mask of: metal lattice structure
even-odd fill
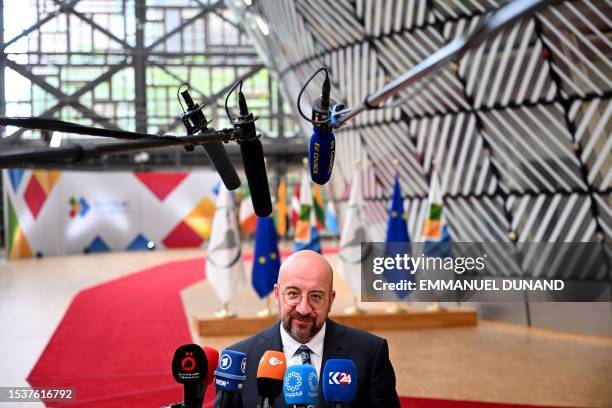
[[[274,146],[285,145],[300,131],[274,80],[262,63],[245,32],[231,16],[223,1],[203,0],[33,0],[19,1],[3,1],[3,48],[2,107],[0,114],[7,116],[39,116],[56,118],[83,124],[148,133],[185,135],[185,129],[177,116],[182,112],[176,95],[181,82],[190,82],[193,99],[207,105],[204,112],[216,128],[229,126],[223,105],[226,94],[237,79],[244,80],[244,91],[252,112],[260,117],[258,127],[267,139],[274,140]],[[148,152],[148,166],[200,165],[208,163],[202,154],[187,154],[182,148]],[[6,141],[16,144],[31,145],[41,141],[49,143],[47,134],[8,128]],[[94,166],[130,167],[135,165],[133,155],[120,155],[95,161]],[[64,140],[80,136],[62,135]]]
[[[332,182],[335,197],[344,197],[357,160],[367,163],[363,191],[368,198],[367,211],[374,239],[383,241],[389,192],[397,171],[409,206],[409,234],[418,242],[426,213],[427,195],[433,159],[437,159],[452,239],[458,241],[538,241],[594,241],[612,237],[612,103],[612,2],[589,0],[563,2],[550,6],[486,42],[440,72],[424,79],[395,99],[407,98],[400,107],[366,112],[337,131],[337,157]],[[251,32],[270,65],[276,68],[288,97],[295,101],[300,87],[317,68],[326,66],[332,75],[332,96],[349,106],[359,105],[366,95],[410,68],[460,34],[469,31],[501,2],[494,0],[421,0],[259,1],[248,6],[242,1],[229,1]],[[321,89],[322,78],[316,78],[312,87],[311,100]],[[270,28],[268,36],[256,28],[264,21]],[[399,170],[393,166],[392,158],[400,159]]]

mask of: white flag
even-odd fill
[[[353,180],[348,206],[340,239],[338,259],[339,257],[339,272],[346,282],[352,293],[357,296],[360,295],[361,281],[361,264],[362,260],[361,251],[361,242],[368,242],[368,235],[364,223],[363,202],[361,190],[361,171],[357,171],[356,175]]]
[[[215,212],[213,220],[211,236],[206,257],[206,277],[222,302],[226,303],[232,298],[234,294],[245,286],[246,280],[242,258],[240,237],[236,217],[235,203],[231,192],[221,185],[217,199]]]

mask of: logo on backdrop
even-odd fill
[[[69,201],[70,209],[69,214],[71,218],[79,217],[83,217],[89,212],[90,208],[89,204],[84,197],[80,197],[78,200],[74,197],[70,197]]]

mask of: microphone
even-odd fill
[[[209,159],[220,176],[224,184],[228,190],[234,190],[241,186],[240,179],[222,143],[219,141],[202,144]],[[203,105],[195,105],[187,89],[180,93],[189,109],[181,115],[181,119],[186,128],[189,135],[208,130],[207,125],[211,122],[206,120],[202,110]],[[192,151],[195,147],[187,145],[185,148]]]
[[[222,353],[219,359],[218,366],[214,372],[215,378],[215,383],[217,392],[221,391],[221,401],[220,408],[232,408],[234,394],[240,390],[246,378],[246,354],[241,352],[226,349]]]
[[[214,371],[217,366],[219,358],[219,352],[215,349],[208,346],[204,346],[203,348],[207,361],[207,370],[206,375],[200,385],[202,402],[203,402],[208,384],[209,385],[213,382],[214,378]]]
[[[328,359],[325,365],[322,373],[323,389],[323,395],[325,400],[331,403],[334,408],[342,407],[346,403],[353,401],[356,391],[357,384],[356,371],[356,366],[352,360],[344,359]]]
[[[201,392],[202,382],[205,380],[208,369],[207,358],[203,349],[198,344],[188,344],[179,347],[175,352],[172,362],[172,373],[176,381],[184,386],[184,399],[183,406],[187,408],[202,408],[203,396]]]
[[[235,129],[239,130],[237,142],[240,146],[241,155],[255,212],[258,217],[266,217],[270,215],[272,211],[272,206],[267,176],[264,158],[263,147],[256,132],[255,123],[256,118],[249,112],[244,95],[240,90],[238,94],[240,115],[232,121]]]
[[[309,364],[301,364],[288,367],[285,374],[283,384],[283,392],[286,405],[292,405],[297,408],[304,408],[309,405],[313,405],[317,403],[318,395],[318,377],[315,368]]]
[[[281,393],[283,385],[283,380],[286,369],[286,363],[284,353],[276,351],[268,350],[263,355],[259,363],[257,374],[257,385],[258,393],[262,398],[262,408],[270,408],[274,407],[274,401]]]
[[[313,126],[313,133],[310,139],[309,156],[309,163],[311,178],[315,183],[322,185],[328,182],[331,175],[335,156],[335,137],[332,131],[331,121],[330,96],[331,86],[327,74],[322,86],[322,95],[313,102],[312,113],[312,120],[315,122],[328,121],[324,123],[315,123]]]

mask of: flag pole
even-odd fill
[[[427,310],[430,311],[436,312],[437,311],[442,311],[447,310],[440,304],[441,303],[436,301],[427,306]],[[431,177],[432,177],[436,176],[434,171],[438,170],[439,164],[438,160],[434,158],[432,161],[432,166]]]
[[[271,307],[271,295],[267,295],[265,299],[266,305],[265,309],[262,310],[257,313],[258,318],[259,317],[269,317],[274,315],[274,312]]]
[[[366,312],[361,308],[359,306],[358,297],[353,295],[352,300],[353,301],[352,306],[351,306],[344,310],[347,315],[363,314]],[[361,169],[361,160],[357,160],[355,163],[356,171],[358,173]]]
[[[406,313],[407,311],[404,307],[403,309],[401,302],[396,301],[390,306],[385,309],[387,313],[392,314],[399,314]],[[400,163],[398,159],[394,159],[393,161],[393,165],[397,172],[399,171]]]
[[[223,305],[223,309],[220,311],[215,313],[214,316],[219,319],[225,319],[232,318],[236,317],[236,313],[230,311],[228,302],[224,302]]]

